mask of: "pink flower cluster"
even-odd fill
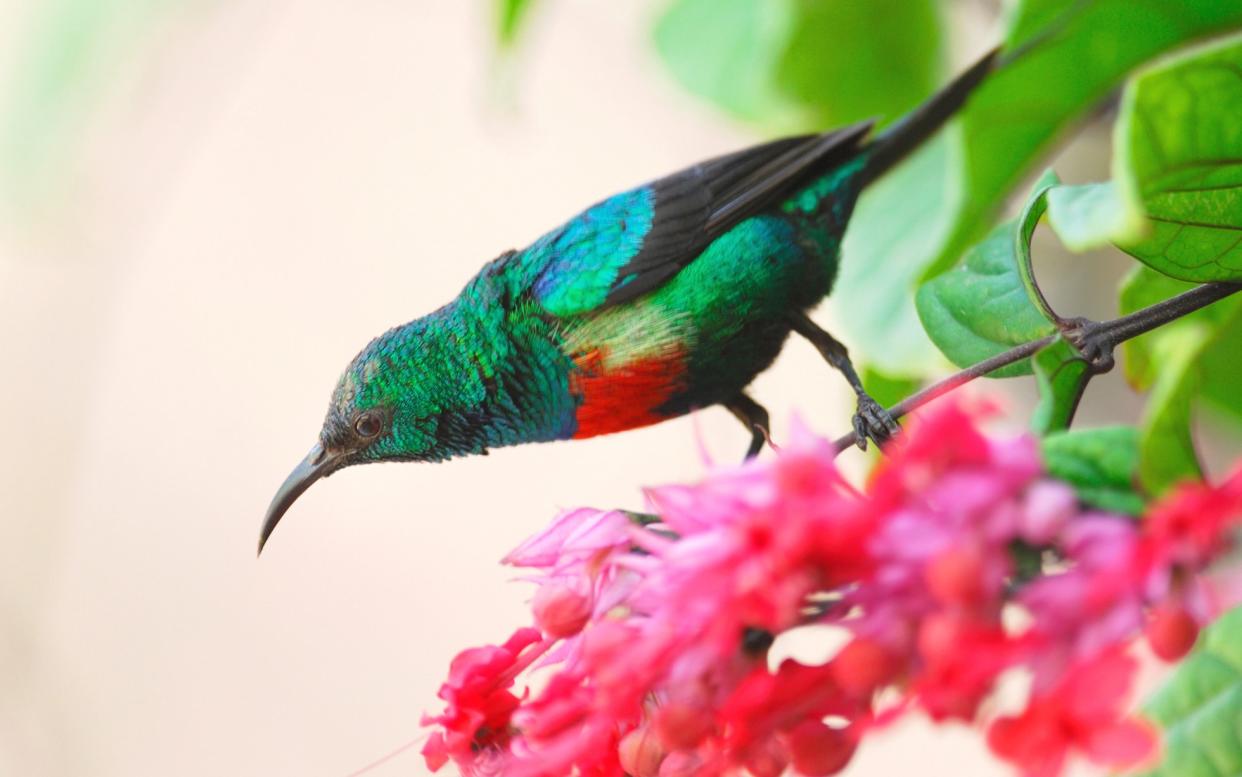
[[[683,775],[829,775],[844,769],[864,734],[909,711],[983,724],[991,750],[1033,777],[1056,776],[1073,750],[1110,767],[1133,765],[1153,753],[1154,737],[1145,725],[1124,715],[1135,662],[1126,649],[1143,632],[1156,653],[1171,660],[1185,653],[1216,608],[1198,573],[1225,550],[1242,516],[1242,474],[1219,487],[1187,485],[1156,505],[1142,521],[1084,509],[1069,486],[1045,478],[1034,438],[997,439],[983,434],[970,412],[951,404],[911,425],[861,492],[841,478],[830,443],[803,431],[773,459],[717,473],[698,485],[657,488],[648,493],[655,524],[618,511],[573,510],[507,556],[507,563],[529,570],[538,588],[533,601],[534,628],[519,629],[502,645],[467,650],[457,657],[439,695],[447,708],[423,723],[435,727],[422,753],[433,770],[452,760],[465,775],[679,777]],[[814,622],[847,630],[846,645],[822,666],[787,659],[770,667],[767,648],[783,632]],[[1033,681],[1023,709],[1001,716],[985,706],[1003,672],[1027,669]],[[541,682],[541,690],[516,692],[518,676],[529,669]]]

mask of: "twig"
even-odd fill
[[[1204,284],[1181,294],[1122,317],[1103,322],[1081,319],[1071,322],[1075,328],[1064,333],[1069,341],[1081,351],[1087,346],[1096,353],[1088,360],[1093,363],[1099,360],[1098,354],[1110,354],[1117,345],[1191,313],[1242,290],[1242,284],[1217,282]],[[1058,335],[1053,334],[1017,346],[955,373],[913,394],[890,408],[889,413],[896,420],[947,393],[977,378],[1031,356],[1054,342]],[[856,434],[850,433],[835,439],[834,446],[840,451],[855,444]]]

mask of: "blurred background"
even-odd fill
[[[484,261],[535,236],[611,192],[758,139],[755,127],[726,118],[679,87],[655,52],[651,30],[662,3],[560,0],[535,8],[514,50],[498,51],[491,3],[375,0],[348,3],[234,0],[5,0],[0,9],[0,133],[4,211],[0,229],[0,338],[6,373],[0,389],[5,437],[0,456],[0,775],[348,775],[416,738],[452,655],[463,647],[499,640],[524,620],[524,589],[496,561],[563,506],[641,506],[641,485],[698,477],[705,469],[699,444],[725,462],[739,457],[748,437],[719,409],[626,435],[508,450],[445,464],[354,468],[318,485],[297,503],[259,562],[253,557],[260,519],[276,487],[313,442],[339,370],[372,335],[447,302]],[[974,735],[912,722],[868,744],[848,774],[1002,775]],[[844,432],[851,408],[842,381],[796,339],[754,392],[773,412],[779,441],[794,410],[827,435]],[[1037,244],[1055,305],[1085,315],[1110,316],[1112,283],[1125,263],[1116,256],[1071,260],[1041,235]],[[941,5],[948,43],[939,80],[999,38],[997,3],[966,0]],[[1106,178],[1108,122],[1094,121],[1059,154],[1058,170],[1068,182]],[[1085,420],[1132,420],[1138,407],[1114,376],[1091,385]],[[424,774],[416,747],[367,773]],[[1031,380],[1005,384],[1013,403],[1031,402]],[[831,302],[816,317],[832,326]]]

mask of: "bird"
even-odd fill
[[[335,387],[317,442],[278,489],[263,519],[259,553],[290,506],[316,481],[350,465],[390,461],[441,461],[510,445],[591,437],[644,427],[703,408],[722,405],[752,433],[746,457],[757,455],[768,437],[768,413],[745,388],[773,362],[791,333],[805,337],[845,378],[858,397],[854,439],[865,449],[868,438],[882,446],[898,429],[892,417],[867,394],[844,346],[807,315],[830,293],[839,265],[842,239],[859,194],[943,126],[1002,62],[998,48],[989,52],[911,112],[876,133],[874,120],[767,142],[707,160],[600,201],[520,250],[508,250],[486,264],[446,306],[377,336],[348,364]]]

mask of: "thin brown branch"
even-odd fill
[[[1111,354],[1117,345],[1191,313],[1242,290],[1242,284],[1219,282],[1203,284],[1181,294],[1125,316],[1104,322],[1076,320],[1074,330],[1065,332],[1067,338],[1081,350],[1086,343],[1095,354]],[[959,371],[915,393],[893,406],[889,411],[894,419],[900,418],[971,381],[1029,357],[1056,340],[1056,334],[1025,343]],[[838,451],[856,444],[856,434],[848,433],[833,442]]]

